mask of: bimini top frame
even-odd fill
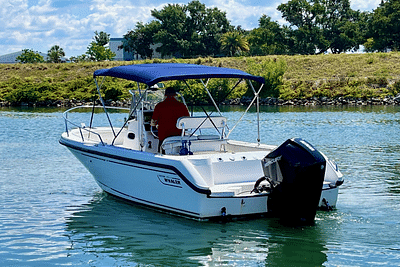
[[[140,93],[139,83],[146,84],[148,87],[146,91],[156,84],[160,82],[172,80],[182,80],[189,86],[186,80],[191,79],[199,79],[202,83],[217,110],[220,114],[222,116],[217,104],[216,104],[207,87],[208,81],[210,78],[238,78],[239,80],[234,87],[236,87],[243,79],[248,80],[254,94],[254,97],[248,107],[234,127],[228,132],[227,137],[239,123],[252,105],[256,102],[257,108],[258,138],[258,143],[260,143],[259,101],[259,94],[265,83],[265,79],[259,76],[255,76],[237,69],[236,69],[190,64],[174,63],[159,63],[157,64],[142,64],[119,66],[108,69],[104,69],[96,70],[93,75],[95,79],[99,94],[100,92],[99,87],[97,83],[96,78],[100,76],[109,76],[138,82],[138,89]],[[252,81],[258,82],[261,86],[257,91],[251,82]],[[203,79],[208,80],[205,84]],[[104,105],[104,101],[101,101]],[[139,103],[137,103],[135,109]]]

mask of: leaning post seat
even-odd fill
[[[178,129],[182,129],[182,133],[181,136],[174,136],[166,138],[163,142],[162,146],[166,154],[178,154],[182,146],[182,141],[190,142],[190,148],[191,152],[208,151],[221,151],[221,146],[227,143],[225,138],[224,140],[224,131],[227,121],[226,117],[218,116],[206,116],[186,117],[178,118],[176,126]],[[213,128],[215,129],[217,134],[209,135],[211,134],[203,135],[195,133],[202,129],[211,129]],[[187,132],[190,132],[190,135],[187,135]]]
[[[189,117],[185,116],[185,117],[178,118],[176,127],[179,129],[182,129],[182,135],[184,134],[184,130],[190,129],[194,129],[196,130],[198,129],[215,128],[215,127],[222,130],[225,128],[227,120],[225,117],[219,116],[203,116]]]

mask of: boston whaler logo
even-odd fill
[[[160,182],[165,185],[176,187],[182,188],[181,181],[181,179],[179,178],[166,176],[164,175],[157,175]]]

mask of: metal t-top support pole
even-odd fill
[[[105,79],[105,77],[104,76],[101,84],[99,88],[97,80],[95,77],[95,82],[96,86],[99,96],[101,102],[105,113],[107,117],[109,123],[113,133],[114,137],[116,136],[113,126],[106,108],[105,103],[101,95],[100,88],[103,83]]]

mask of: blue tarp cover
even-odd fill
[[[202,79],[200,78],[240,78],[253,80],[261,83],[265,83],[264,77],[254,76],[237,69],[217,67],[199,65],[175,63],[158,63],[156,64],[143,64],[120,66],[107,69],[102,69],[94,71],[94,77],[101,76],[110,76],[135,81],[146,84],[150,86],[154,85],[159,82],[171,80]]]

